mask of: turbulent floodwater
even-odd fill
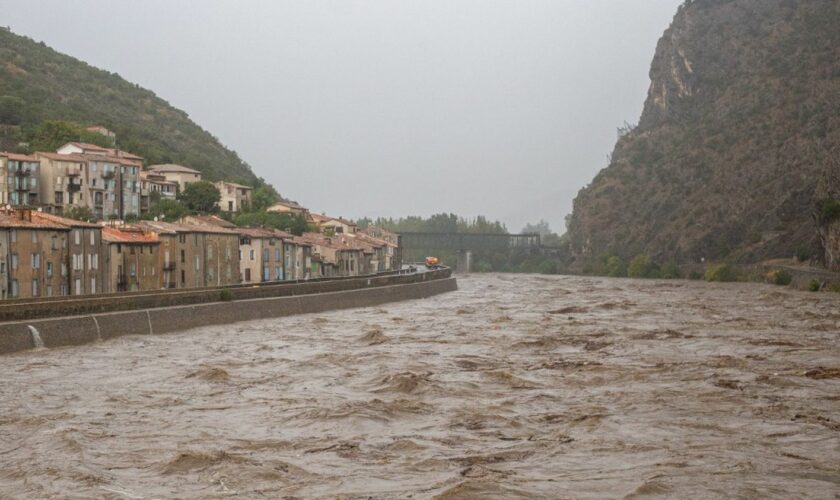
[[[460,291],[434,298],[373,308],[252,322],[163,336],[133,336],[89,346],[22,353],[0,358],[0,498],[185,498],[372,497],[376,498],[611,497],[631,496],[779,498],[838,498],[840,483],[840,297],[761,286],[557,277],[488,275],[460,278]]]

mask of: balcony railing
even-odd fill
[[[73,171],[69,170],[66,172],[66,176],[69,177],[76,177],[80,176],[81,172],[79,171]]]
[[[115,172],[113,171],[105,171],[101,174],[101,178],[104,179],[113,179],[115,176]]]
[[[163,270],[167,271],[171,271],[176,269],[176,263],[175,261],[171,261],[168,263],[164,263],[163,268]]]
[[[81,185],[79,184],[74,183],[70,182],[67,186],[67,191],[71,193],[79,192],[81,189]]]

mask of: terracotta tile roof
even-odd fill
[[[77,154],[63,154],[43,152],[36,152],[35,155],[40,158],[41,157],[56,161],[60,161],[82,163],[87,161],[85,156]]]
[[[271,211],[271,208],[278,206],[282,206],[287,207],[292,209],[305,210],[309,210],[304,207],[296,202],[290,201],[277,201],[272,206],[267,209],[267,211]]]
[[[161,172],[184,173],[190,173],[201,174],[201,172],[185,166],[174,164],[161,164],[157,165],[153,165],[149,167],[149,170],[155,172]]]
[[[104,227],[102,230],[102,239],[108,242],[132,244],[159,244],[160,242],[155,233],[145,232],[140,228],[136,227],[120,228]]]
[[[37,219],[70,227],[97,228],[101,228],[98,224],[72,219],[63,217],[53,214],[33,211],[32,216],[33,222]]]
[[[143,221],[138,224],[142,227],[147,227],[153,231],[165,234],[190,233],[199,233],[220,234],[239,235],[235,230],[214,226],[207,224],[198,225],[192,224],[171,223],[160,221]]]
[[[18,214],[14,211],[8,211],[4,210],[0,212],[0,228],[6,228],[42,230],[51,230],[70,231],[71,227],[46,220],[39,220],[34,217],[30,220],[20,218]]]
[[[77,147],[84,150],[97,151],[106,152],[109,150],[94,144],[78,142],[71,142],[62,146],[63,147],[69,144]]]
[[[226,181],[219,181],[215,183],[216,186],[220,185],[231,186],[236,188],[243,189],[253,190],[253,187],[249,186]]]
[[[234,229],[238,227],[233,223],[215,215],[189,215],[191,216],[186,216],[181,219],[182,223],[187,224],[196,224],[200,225],[205,224],[223,228]]]
[[[119,149],[111,148],[107,148],[106,151],[112,156],[124,159],[135,160],[141,161],[145,159],[140,156]]]
[[[320,223],[324,223],[333,221],[341,223],[350,226],[357,226],[356,222],[338,217],[339,218],[329,216],[322,214],[313,213],[311,216],[313,220],[316,224]]]
[[[37,162],[40,160],[36,156],[32,155],[27,155],[15,153],[4,152],[0,152],[0,156],[6,157],[10,160],[19,161],[33,162]]]

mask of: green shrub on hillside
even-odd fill
[[[696,271],[691,271],[688,276],[689,281],[690,280],[699,280],[703,279],[704,275],[700,272],[695,270]]]
[[[621,258],[617,256],[610,256],[607,260],[606,268],[608,276],[613,277],[627,277],[627,266]]]
[[[809,284],[808,290],[812,292],[816,292],[820,291],[821,287],[821,283],[818,280],[814,279],[816,280],[812,280]]]
[[[770,279],[771,283],[781,286],[787,286],[791,283],[793,278],[791,274],[785,270],[776,270],[770,274]]]
[[[820,200],[817,204],[819,224],[828,224],[840,217],[840,200],[830,199],[824,199],[826,200]]]
[[[659,278],[659,266],[651,260],[649,256],[645,255],[638,255],[633,258],[628,266],[627,271],[628,276],[635,278]]]
[[[735,268],[728,264],[720,264],[707,267],[704,277],[707,282],[733,282],[738,281],[739,274]]]
[[[661,278],[666,279],[678,279],[682,278],[682,273],[676,262],[670,261],[663,266],[661,272]]]

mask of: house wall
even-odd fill
[[[160,244],[144,243],[128,243],[108,242],[106,253],[107,258],[106,267],[106,288],[103,293],[112,293],[124,291],[155,290],[162,288],[163,280],[160,270]]]
[[[103,253],[101,229],[84,227],[72,227],[68,235],[69,261],[69,276],[70,294],[75,295],[82,295],[102,293],[105,280],[105,270],[101,260]]]
[[[0,300],[6,299],[8,292],[9,275],[8,270],[9,233],[9,228],[0,228]]]
[[[204,282],[201,286],[218,286],[235,284],[239,283],[239,272],[240,268],[239,257],[239,235],[234,233],[228,234],[203,233],[198,236],[204,240],[204,255],[205,259],[204,270]]]
[[[72,207],[88,207],[87,198],[88,192],[85,188],[88,184],[85,162],[74,160],[56,160],[41,156],[40,161],[41,171],[39,193],[40,200],[47,212],[61,214]],[[72,192],[68,189],[71,182],[75,185],[81,186],[78,191]],[[68,176],[69,172],[77,173],[77,176]]]
[[[68,231],[55,229],[11,228],[8,232],[8,249],[7,262],[9,286],[7,298],[20,297],[43,297],[65,295],[69,293],[68,282]],[[35,264],[33,266],[33,257],[36,253]]]

